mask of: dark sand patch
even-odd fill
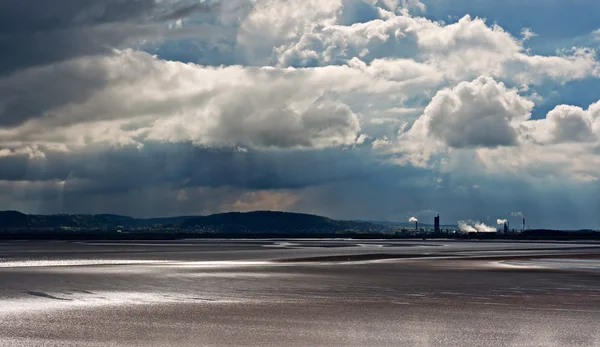
[[[56,300],[65,301],[72,301],[72,299],[60,298],[43,292],[31,291],[25,291],[25,293],[26,293],[33,296],[42,297]]]
[[[586,260],[600,260],[600,254],[580,254],[576,253],[568,254],[559,254],[553,253],[555,254],[516,255],[496,256],[485,256],[463,257],[457,257],[458,260],[471,261],[476,260],[499,261],[522,260],[531,260],[554,259],[561,259]]]
[[[414,254],[402,254],[380,253],[338,255],[280,259],[272,260],[276,263],[305,263],[334,262],[347,262],[370,261],[374,260],[415,259],[443,258],[447,260],[466,262],[478,261],[495,262],[500,262],[516,260],[522,261],[548,259],[596,259],[600,260],[600,254],[584,254],[580,253],[564,254],[553,253],[554,250],[547,250],[552,253],[546,254],[513,255],[465,256],[464,254],[442,253]]]
[[[373,260],[396,259],[424,258],[437,257],[441,255],[425,254],[396,254],[376,253],[371,254],[358,254],[346,255],[324,256],[313,257],[297,258],[279,259],[273,261],[279,263],[288,263],[305,262],[309,263],[316,262],[344,262],[367,261]]]

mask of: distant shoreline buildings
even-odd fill
[[[518,229],[510,229],[510,222],[506,219],[498,219],[498,228],[489,227],[483,223],[476,222],[469,220],[468,223],[463,223],[465,228],[461,227],[461,221],[458,226],[452,225],[448,225],[444,228],[442,228],[440,215],[438,212],[433,218],[433,225],[429,224],[420,224],[416,217],[411,217],[408,221],[414,223],[413,228],[405,227],[400,230],[395,232],[396,235],[412,236],[419,237],[430,235],[434,235],[441,236],[446,235],[469,234],[487,234],[510,235],[521,234],[527,230],[525,218],[522,218],[522,228]]]

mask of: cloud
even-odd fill
[[[0,158],[0,203],[26,212],[43,213],[97,213],[108,212],[139,216],[150,216],[223,212],[254,204],[266,208],[278,201],[281,209],[325,215],[335,218],[373,220],[408,221],[401,216],[413,216],[433,210],[440,213],[443,224],[465,219],[465,213],[475,220],[516,210],[524,211],[532,228],[583,228],[598,224],[595,212],[600,206],[596,196],[599,186],[593,182],[579,183],[568,179],[488,172],[480,173],[474,164],[465,165],[466,170],[443,171],[394,165],[371,155],[368,147],[358,147],[342,151],[333,148],[324,150],[247,150],[202,148],[189,144],[145,143],[142,148],[127,146],[120,148],[89,148],[85,151],[47,152],[45,158],[30,158],[28,154],[14,155]],[[271,194],[278,198],[267,199]],[[471,188],[476,183],[480,188]]]
[[[0,49],[4,53],[0,58],[0,204],[37,212],[108,211],[141,215],[215,212],[235,209],[276,208],[323,214],[338,218],[395,219],[428,211],[439,211],[445,220],[462,220],[466,214],[476,220],[518,209],[539,224],[564,224],[561,214],[578,215],[577,222],[598,224],[594,212],[599,208],[595,194],[600,176],[599,104],[579,96],[582,86],[600,76],[596,52],[562,36],[560,42],[548,38],[548,24],[541,26],[537,16],[526,21],[496,20],[497,6],[464,2],[451,5],[460,9],[439,13],[442,3],[411,0],[313,0],[300,2],[273,0],[190,1],[186,0],[69,0],[50,6],[44,1],[0,1]],[[565,4],[553,1],[547,12],[559,15]],[[488,20],[466,13],[489,14]],[[552,25],[565,29],[565,22],[554,21]],[[465,223],[477,231],[478,222]],[[593,28],[585,28],[585,40]],[[450,18],[448,23],[434,19]]]
[[[598,168],[600,161],[598,154],[600,129],[598,123],[600,112],[600,102],[596,102],[585,110],[579,107],[570,105],[560,105],[549,111],[545,118],[536,120],[527,120],[519,126],[520,136],[519,145],[509,148],[483,148],[477,149],[477,158],[486,169],[504,172],[512,172],[537,176],[560,177],[584,182],[595,181],[600,175]]]
[[[150,218],[162,216],[204,215],[229,211],[270,210],[289,210],[296,199],[294,191],[285,190],[250,190],[231,187],[195,187],[177,190],[167,186],[155,185],[120,193],[107,191],[82,196],[66,190],[61,182],[11,182],[10,186],[0,180],[0,202],[7,203],[12,200],[11,206],[19,210],[32,213],[62,213],[66,211],[73,213],[111,213]]]
[[[335,23],[337,15],[343,7],[341,0],[319,0],[295,1],[260,0],[255,3],[250,13],[240,22],[237,40],[248,64],[255,65],[272,65],[272,56],[274,49],[287,42],[297,40],[305,32],[309,32],[318,27]]]
[[[403,106],[409,100],[429,98],[427,94],[445,84],[459,68],[444,69],[440,64],[471,49],[491,51],[495,57],[502,50],[509,50],[521,59],[548,60],[523,54],[519,41],[497,26],[488,27],[483,20],[466,16],[456,23],[447,25],[407,14],[379,13],[383,18],[348,26],[337,24],[340,9],[349,4],[336,1],[311,2],[300,4],[267,0],[257,2],[239,22],[238,46],[244,57],[272,57],[273,47],[283,57],[287,42],[303,42],[311,35],[321,41],[317,54],[320,67],[310,69],[268,68],[233,66],[210,67],[162,60],[144,53],[126,49],[105,51],[99,56],[94,52],[82,52],[83,56],[24,70],[0,79],[0,131],[5,151],[21,150],[28,146],[80,147],[94,144],[141,145],[144,139],[173,142],[189,141],[204,146],[252,146],[256,148],[319,148],[353,145],[363,129],[374,132],[375,138],[384,138],[381,129],[384,123],[405,124],[407,115],[393,110],[417,109]],[[242,1],[230,6],[195,5],[177,1],[166,4],[150,2],[131,4],[97,0],[92,10],[86,7],[69,7],[70,12],[60,19],[69,27],[73,16],[81,16],[80,23],[153,22],[195,13],[209,13],[216,16],[244,5]],[[489,117],[490,126],[501,126],[495,130],[471,131],[467,142],[434,128],[436,135],[456,148],[482,144],[492,146],[513,144],[515,136],[511,127],[503,123],[500,117]],[[594,62],[592,55],[581,51],[579,56],[552,57],[551,72],[541,68],[542,73],[565,77],[558,65],[571,61]],[[260,40],[252,35],[262,33],[277,40]],[[336,55],[345,66],[320,66],[336,62]],[[268,45],[271,54],[261,50],[258,43]],[[577,71],[589,75],[589,70],[580,65]],[[473,66],[480,64],[477,60],[459,66]],[[275,10],[282,16],[267,16]],[[363,52],[370,52],[376,56],[361,56]],[[46,91],[37,94],[32,86]],[[65,88],[51,88],[56,82]],[[452,120],[438,112],[440,119]],[[377,123],[381,118],[395,121]],[[397,47],[399,51],[389,51],[389,47]],[[482,138],[473,138],[486,131]],[[388,42],[394,37],[398,44]]]
[[[0,116],[0,133],[4,147],[13,144],[57,144],[79,147],[96,143],[135,144],[144,139],[172,142],[193,142],[200,145],[220,146],[242,144],[255,147],[295,147],[318,148],[354,144],[360,132],[359,115],[342,101],[325,96],[327,92],[342,92],[366,86],[372,79],[359,71],[341,67],[319,70],[289,70],[268,68],[208,67],[160,60],[145,53],[126,50],[107,56],[75,59],[47,67],[31,69],[0,80]],[[65,85],[64,89],[51,88],[53,83]],[[35,88],[43,88],[48,92],[39,94]],[[335,73],[335,79],[328,78]]]
[[[62,1],[50,7],[45,0],[31,0],[26,2],[15,0],[4,0],[0,5],[0,51],[11,53],[0,56],[0,75],[12,72],[19,69],[53,63],[80,56],[110,53],[113,48],[133,45],[143,40],[153,40],[167,34],[164,22],[189,16],[195,13],[218,12],[220,8],[202,3],[190,4],[183,0],[164,1],[150,0],[96,0]],[[194,31],[194,36],[208,38],[215,34],[220,35],[204,26],[202,31]]]
[[[426,5],[422,2],[419,0],[402,0],[401,3],[401,7],[410,10],[418,10],[422,12],[426,11]]]
[[[434,96],[422,115],[410,126],[399,132],[391,151],[399,155],[393,160],[402,165],[408,164],[445,170],[458,170],[462,167],[471,166],[471,170],[482,170],[486,172],[520,173],[536,176],[559,176],[580,181],[596,180],[600,173],[597,169],[600,127],[598,121],[600,113],[600,102],[594,103],[586,109],[571,105],[558,105],[541,119],[530,119],[534,104],[515,89],[511,89],[489,77],[482,76],[473,81],[460,83],[454,88],[441,90]]]
[[[530,28],[524,28],[521,30],[521,34],[522,36],[524,41],[527,40],[531,39],[530,38],[538,36],[537,34],[533,32]]]
[[[425,65],[450,80],[458,81],[486,75],[519,83],[532,83],[539,84],[548,79],[566,81],[600,75],[594,51],[583,48],[575,48],[570,51],[564,51],[555,56],[529,55],[523,47],[523,41],[513,36],[498,25],[488,26],[485,20],[466,15],[455,23],[446,24],[421,17],[414,17],[405,13],[399,15],[389,14],[385,17],[349,26],[328,23],[305,29],[303,34],[277,46],[277,63],[282,66],[314,66],[334,64],[343,64],[354,58],[358,58],[368,63],[374,60],[385,58],[389,61],[396,59],[412,59],[417,63]],[[526,38],[532,37],[532,31],[524,29],[522,35]]]
[[[179,20],[182,18],[186,18],[195,13],[208,13],[217,12],[220,8],[221,3],[218,2],[214,3],[198,2],[200,3],[180,4],[182,5],[177,4],[170,8],[164,8],[158,7],[158,10],[153,13],[151,18],[156,21],[160,21]]]
[[[597,141],[600,128],[597,120],[600,115],[600,102],[590,105],[586,111],[578,106],[566,105],[558,105],[548,113],[544,119],[526,123],[531,129],[530,137],[535,141],[542,144],[552,144],[586,142],[593,142]]]
[[[190,143],[183,144],[148,142],[142,147],[128,146],[117,148],[96,147],[79,151],[63,152],[50,151],[42,158],[30,156],[30,152],[14,153],[9,156],[0,157],[0,181],[35,181],[64,182],[66,190],[84,194],[105,191],[123,192],[153,185],[169,185],[178,189],[197,186],[212,187],[230,186],[246,189],[295,189],[341,181],[365,179],[377,173],[382,164],[367,156],[362,155],[359,150],[340,151],[333,149],[328,150],[264,151],[249,150],[245,152],[225,148],[219,149],[197,147]],[[144,172],[136,176],[135,172]]]
[[[222,204],[221,209],[229,211],[237,211],[244,212],[262,210],[289,211],[293,205],[297,202],[298,198],[295,194],[283,191],[252,191],[250,192],[246,192],[237,198],[234,202],[224,206]]]
[[[518,95],[517,91],[508,89],[503,83],[496,82],[493,78],[482,76],[471,82],[462,82],[452,89],[445,89],[437,93],[425,110],[423,115],[417,121],[411,130],[434,140],[440,140],[447,146],[454,148],[492,147],[516,145],[518,135],[514,125],[529,119],[534,103]]]

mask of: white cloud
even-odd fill
[[[402,154],[396,161],[401,164],[410,164],[418,166],[427,166],[433,155],[447,153],[454,149],[469,148],[491,148],[501,146],[512,146],[517,145],[520,125],[529,118],[534,104],[529,100],[519,95],[516,90],[507,88],[504,84],[486,76],[481,76],[470,82],[463,82],[452,88],[447,88],[437,92],[422,114],[409,129],[402,129],[396,140],[396,151]]]
[[[581,142],[593,142],[597,140],[597,136],[593,129],[595,121],[598,115],[597,112],[593,112],[594,105],[591,107],[593,111],[588,110],[584,110],[580,107],[568,105],[558,105],[548,113],[545,119],[529,122],[524,126],[529,126],[531,139],[537,143],[546,144],[551,144]],[[600,110],[600,107],[595,108]]]
[[[401,130],[394,142],[392,153],[398,155],[392,160],[402,165],[409,164],[422,167],[438,167],[445,172],[461,171],[468,167],[471,172],[477,171],[498,173],[526,174],[536,177],[549,176],[569,178],[579,181],[593,181],[600,178],[600,157],[597,152],[600,147],[600,101],[585,109],[569,105],[558,105],[542,119],[529,119],[534,103],[520,95],[516,89],[511,89],[489,77],[482,76],[470,82],[463,82],[451,89],[447,88],[438,92],[420,117],[407,129]]]
[[[600,147],[600,101],[589,106],[587,110],[572,105],[559,105],[549,112],[544,119],[524,121],[519,127],[520,134],[519,145],[511,148],[480,148],[476,150],[476,156],[485,169],[500,172],[527,173],[537,176],[550,176],[571,178],[580,181],[594,181],[600,178],[600,157],[597,152]]]
[[[419,0],[402,0],[402,7],[406,8],[410,10],[415,9],[419,10],[423,12],[426,11],[426,5],[422,2]]]
[[[445,89],[437,93],[425,110],[423,116],[414,124],[413,129],[424,131],[424,135],[436,140],[441,140],[446,145],[453,148],[484,147],[510,146],[515,144],[517,139],[516,125],[528,119],[534,106],[532,102],[518,95],[516,91],[509,89],[502,83],[497,82],[492,78],[482,76],[471,82],[463,82],[452,89]]]
[[[25,155],[30,159],[45,159],[44,149],[39,146],[35,145],[28,145],[30,146],[25,146],[17,148],[12,149],[6,148],[0,148],[0,158],[4,157]]]
[[[582,182],[597,181],[600,177],[600,157],[598,153],[599,143],[598,120],[598,102],[584,111],[578,107],[562,105],[549,112],[545,119],[525,122],[524,128],[521,146],[511,148],[483,149],[477,149],[477,157],[486,169],[498,172],[510,172],[520,174],[528,174],[538,177],[544,176],[571,179]]]
[[[252,11],[240,24],[237,39],[243,50],[247,60],[251,64],[270,65],[273,48],[281,45],[286,42],[298,40],[302,33],[311,31],[321,26],[335,23],[338,13],[342,10],[342,0],[317,0],[295,1],[260,0],[255,2]]]
[[[361,145],[367,140],[370,138],[367,134],[360,134],[358,138],[356,139],[356,143],[357,145]]]
[[[530,28],[524,28],[521,30],[521,34],[522,36],[524,41],[527,40],[531,39],[530,38],[538,36],[537,34],[533,32]]]
[[[600,75],[594,51],[582,48],[575,48],[555,56],[529,55],[523,47],[523,41],[513,36],[498,25],[488,26],[485,20],[467,15],[455,23],[447,25],[421,17],[414,17],[406,14],[392,15],[385,19],[379,19],[347,26],[335,24],[326,24],[312,28],[276,48],[277,62],[282,66],[307,66],[345,63],[357,57],[364,61],[385,58],[388,63],[396,59],[411,59],[415,65],[420,64],[426,65],[429,70],[455,81],[470,79],[483,74],[520,83],[540,83],[549,78],[562,81]],[[526,39],[535,35],[525,28],[522,34]]]
[[[450,25],[401,12],[397,15],[377,8],[411,7],[423,10],[424,5],[418,1],[364,2],[379,11],[379,19],[348,25],[340,25],[340,14],[346,6],[357,6],[357,2],[337,0],[294,2],[260,0],[241,18],[237,39],[241,55],[250,63],[278,64],[282,67],[211,67],[163,61],[143,53],[126,50],[106,57],[86,57],[23,72],[0,81],[4,113],[16,114],[12,106],[28,104],[28,108],[16,107],[16,111],[28,111],[20,120],[30,120],[0,130],[5,147],[15,148],[31,144],[54,145],[61,143],[83,146],[91,143],[138,144],[144,139],[167,141],[191,141],[200,145],[214,146],[239,144],[255,147],[300,147],[317,148],[353,144],[365,123],[380,127],[411,122],[415,116],[404,111],[420,109],[406,103],[433,98],[424,116],[439,125],[428,126],[426,133],[452,147],[514,145],[518,124],[528,117],[531,103],[499,83],[488,83],[491,93],[495,87],[503,96],[495,101],[483,91],[470,103],[455,93],[471,88],[463,80],[485,75],[498,80],[507,79],[524,86],[551,78],[563,81],[580,78],[598,73],[593,51],[581,49],[555,56],[531,56],[525,52],[521,42],[497,25],[490,26],[482,19],[466,16]],[[70,90],[67,94],[49,86],[56,78]],[[461,106],[449,113],[443,108],[453,100],[461,100]],[[20,92],[34,86],[42,86],[46,93]],[[459,83],[452,94],[439,88]],[[299,65],[317,65],[315,69],[287,69]],[[451,131],[456,127],[468,133],[464,138]],[[482,105],[487,106],[478,114],[468,107],[478,109]],[[524,38],[533,34],[524,28]],[[329,64],[344,64],[348,66],[324,66]],[[433,153],[431,149],[423,152],[424,156]],[[374,132],[375,137],[382,138],[382,133]]]
[[[390,139],[386,136],[380,137],[373,141],[372,146],[374,148],[383,148],[389,146],[391,143]]]
[[[81,58],[56,66],[34,69],[0,81],[0,90],[5,91],[0,99],[4,106],[3,117],[23,112],[16,123],[0,129],[3,145],[52,144],[64,144],[82,146],[98,143],[135,144],[142,139],[179,142],[191,141],[201,145],[216,146],[241,144],[256,147],[296,147],[317,148],[354,144],[360,130],[360,115],[355,112],[342,100],[377,93],[385,93],[401,88],[389,82],[374,80],[372,76],[357,69],[335,66],[317,69],[246,68],[238,66],[222,67],[208,67],[160,60],[145,53],[130,51],[118,51],[113,56]],[[40,97],[34,88],[48,80],[61,84],[65,83],[80,96],[64,95],[57,91]],[[37,101],[26,108],[20,107],[30,99]],[[68,75],[61,72],[70,71]]]

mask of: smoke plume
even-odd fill
[[[506,219],[497,219],[497,223],[498,225],[502,225],[508,222],[508,220]]]
[[[492,227],[480,222],[469,220],[465,221],[459,221],[458,223],[459,229],[463,232],[497,232],[496,228]]]
[[[415,217],[411,217],[409,220],[409,222],[413,223],[418,222],[418,219]]]

